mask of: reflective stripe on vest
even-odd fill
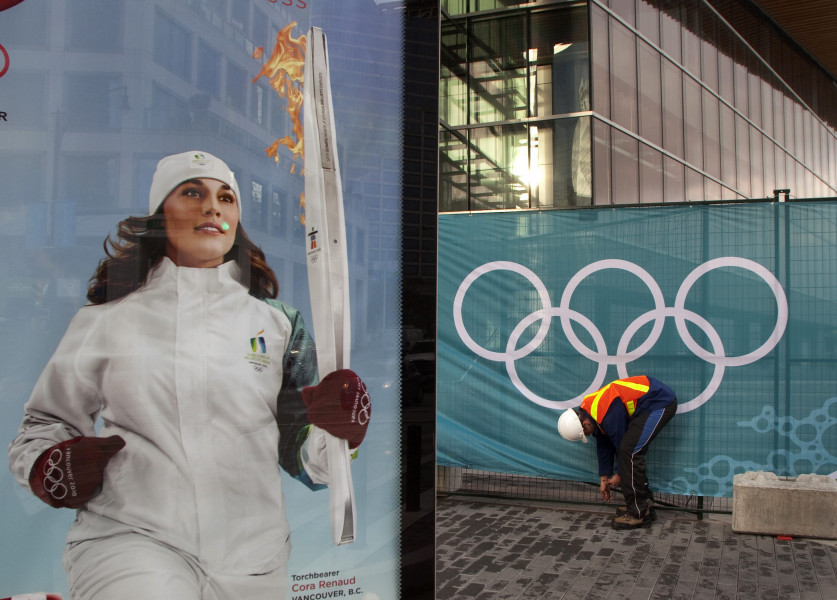
[[[608,396],[602,404],[601,399],[615,385],[630,389],[640,393],[632,398],[626,399],[623,394],[618,394],[619,399],[625,406],[630,418],[636,410],[636,400],[650,390],[649,385],[635,381],[640,378],[647,380],[644,376],[638,376],[636,377],[615,381],[605,386],[599,390],[585,397],[582,403],[581,407],[586,410],[597,423],[601,423],[601,420],[606,413],[613,399],[613,395]]]

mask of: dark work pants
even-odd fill
[[[676,400],[666,407],[649,413],[635,414],[631,419],[621,442],[618,454],[619,459],[621,482],[620,487],[626,503],[627,509],[634,517],[644,517],[648,512],[652,498],[647,478],[645,457],[650,443],[664,426],[669,422],[676,412],[677,404]]]

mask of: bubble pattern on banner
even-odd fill
[[[822,407],[814,410],[805,418],[797,419],[791,416],[782,417],[777,416],[773,406],[765,406],[760,414],[749,420],[736,422],[740,427],[749,428],[761,434],[776,432],[796,445],[797,451],[775,450],[768,454],[764,465],[749,461],[739,461],[729,456],[719,455],[695,468],[685,468],[684,471],[692,476],[674,478],[664,486],[674,493],[687,495],[693,493],[703,496],[732,496],[734,475],[748,471],[767,470],[783,476],[795,477],[803,474],[831,472],[833,478],[837,472],[837,455],[831,453],[824,442],[829,439],[828,428],[837,427],[837,396],[825,401]]]

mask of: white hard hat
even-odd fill
[[[192,179],[203,178],[216,179],[230,186],[236,197],[236,204],[241,211],[241,199],[238,186],[234,174],[222,160],[206,152],[200,151],[190,151],[164,157],[159,161],[153,177],[149,197],[149,215],[154,214],[172,190],[185,181]]]
[[[587,443],[580,418],[574,409],[568,409],[560,416],[557,425],[559,434],[568,441],[580,441]]]

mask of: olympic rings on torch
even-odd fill
[[[594,262],[581,269],[571,278],[563,292],[559,307],[553,307],[546,286],[533,271],[515,262],[497,261],[484,264],[470,272],[459,286],[453,302],[453,314],[456,331],[465,345],[478,356],[496,362],[503,362],[514,386],[524,397],[541,406],[561,410],[578,406],[583,397],[604,385],[608,365],[615,365],[620,378],[629,377],[627,365],[645,355],[659,340],[667,317],[673,318],[680,338],[695,356],[714,366],[714,372],[706,388],[693,399],[679,404],[678,414],[694,410],[710,399],[720,386],[726,368],[750,364],[764,357],[777,346],[785,331],[788,319],[787,299],[777,278],[763,266],[751,260],[738,257],[720,257],[701,264],[686,277],[678,290],[673,307],[667,307],[660,287],[651,275],[639,266],[626,260],[610,259]],[[713,270],[724,267],[735,267],[747,270],[761,278],[772,291],[777,305],[776,324],[768,339],[754,351],[740,356],[727,356],[722,342],[717,332],[705,318],[685,308],[688,293],[700,277]],[[504,352],[491,351],[477,344],[465,329],[462,308],[467,290],[482,275],[499,270],[511,271],[523,276],[533,285],[543,306],[522,319],[511,332]],[[609,355],[603,335],[588,317],[570,308],[572,296],[579,284],[591,274],[606,269],[622,270],[637,276],[649,288],[655,307],[636,318],[621,335],[615,355]],[[591,385],[578,396],[567,400],[549,400],[536,395],[521,381],[514,363],[536,350],[549,332],[552,317],[559,317],[565,337],[580,355],[596,363],[598,367]],[[690,334],[685,321],[691,322],[703,331],[712,347],[711,352],[700,346]],[[648,322],[654,322],[647,338],[633,350],[629,350],[634,335]],[[595,348],[588,348],[575,333],[570,321],[575,321],[589,333]],[[531,341],[521,348],[516,348],[521,336],[537,320],[541,324]]]

